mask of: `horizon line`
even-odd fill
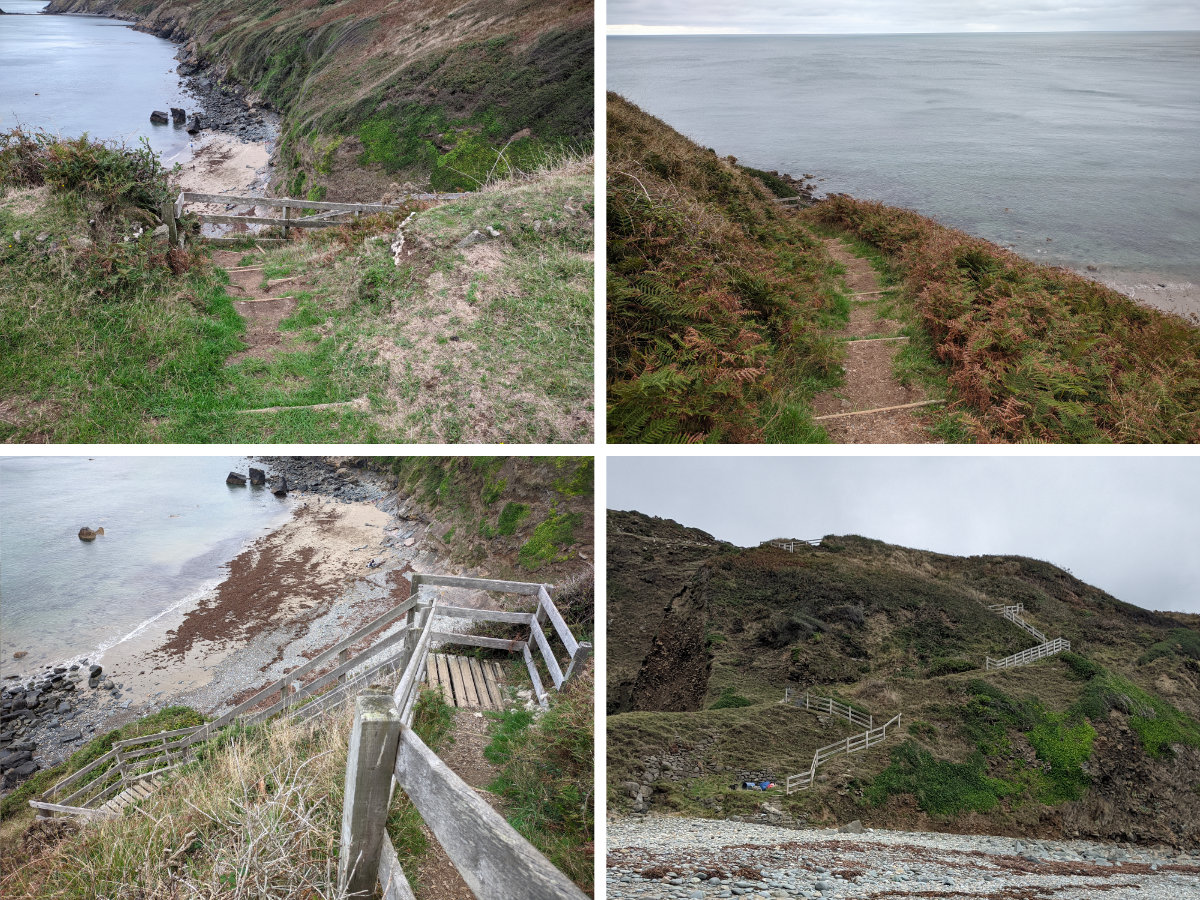
[[[1111,34],[1132,33],[1143,34],[1166,33],[1200,33],[1200,27],[1168,29],[1164,28],[1142,29],[1133,28],[1033,30],[1029,31],[986,30],[936,31],[880,31],[811,32],[791,31],[763,32],[705,31],[698,30],[669,32],[630,32],[612,31],[611,29],[631,26],[610,25],[606,27],[605,37],[772,37],[795,36],[925,36],[958,35],[1059,34]],[[676,26],[660,26],[667,29]]]

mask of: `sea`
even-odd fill
[[[275,497],[266,487],[229,487],[224,482],[230,470],[246,474],[252,460],[235,456],[175,457],[140,456],[136,457],[0,457],[0,673],[23,674],[39,667],[86,658],[97,663],[107,649],[140,633],[162,615],[202,596],[228,575],[228,563],[248,542],[290,519],[291,501]],[[105,528],[105,533],[89,543],[77,538],[80,527]],[[14,660],[17,651],[27,651],[27,657]]]
[[[8,15],[0,16],[0,133],[20,125],[28,129],[42,128],[61,137],[74,138],[86,133],[93,138],[136,146],[143,137],[167,164],[189,159],[190,137],[182,126],[150,124],[152,110],[168,111],[171,106],[192,110],[197,102],[185,96],[176,69],[177,44],[133,29],[128,22],[101,17],[70,15],[39,15],[48,4],[42,0],[0,0],[0,6]]]
[[[942,35],[608,37],[607,86],[697,142],[756,168],[816,176],[818,189],[907,207],[1044,263],[1067,266],[1114,284],[1144,282],[1151,292],[1169,284],[1200,302],[1200,32],[1144,33],[968,34]]]

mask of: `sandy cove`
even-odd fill
[[[426,526],[405,520],[368,501],[346,501],[314,493],[292,493],[296,501],[291,520],[253,541],[229,563],[229,576],[197,600],[158,619],[143,632],[106,650],[96,661],[121,688],[116,692],[86,690],[86,713],[84,740],[169,705],[182,704],[215,716],[338,641],[355,628],[407,598],[409,586],[402,574],[408,571],[438,571],[439,559],[421,546]],[[60,742],[57,730],[31,736],[39,746],[34,758],[44,767],[55,763],[80,745]],[[367,568],[372,559],[381,562],[375,569]]]

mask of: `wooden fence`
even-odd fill
[[[341,217],[388,212],[404,211],[405,206],[380,203],[348,203],[280,198],[208,194],[184,191],[173,202],[168,200],[162,204],[161,215],[169,230],[169,239],[172,246],[181,245],[182,232],[178,225],[188,203],[251,205],[283,210],[281,217],[268,217],[203,213],[197,214],[201,223],[218,224],[276,226],[282,229],[283,239],[287,238],[291,228],[323,228],[345,224]],[[471,195],[464,193],[418,193],[406,195],[403,199],[407,201],[442,201],[460,199]],[[234,237],[205,238],[214,242],[229,242],[251,237],[262,240],[252,233]],[[294,210],[304,214],[295,215]]]
[[[28,802],[43,816],[60,813],[91,817],[107,814],[99,808],[114,795],[136,783],[175,768],[189,757],[191,748],[209,739],[221,728],[231,724],[254,725],[284,711],[304,722],[351,699],[356,692],[382,675],[402,672],[395,699],[402,710],[409,715],[417,697],[431,640],[500,649],[523,654],[538,701],[544,706],[549,702],[528,644],[535,642],[556,689],[578,672],[592,650],[590,643],[576,641],[551,599],[546,585],[451,576],[413,574],[409,599],[389,610],[211,722],[202,725],[115,742],[111,750],[53,786],[37,799]],[[422,600],[423,587],[459,587],[520,594],[538,598],[534,613],[467,609]],[[510,641],[485,636],[433,630],[436,616],[530,625],[529,639]],[[568,654],[564,673],[542,629],[548,619]],[[351,648],[370,637],[368,648],[353,654]],[[378,631],[396,628],[374,637]]]
[[[881,727],[868,729],[862,733],[851,736],[817,749],[814,754],[810,768],[807,772],[787,777],[785,788],[786,793],[809,788],[815,779],[816,770],[821,763],[837,755],[853,753],[865,750],[886,740],[888,728],[898,728],[902,714],[898,714]]]
[[[846,719],[852,723],[868,728],[873,728],[873,715],[864,714],[848,705],[835,700],[829,697],[821,697],[805,692],[801,697],[798,693],[793,700],[791,687],[786,687],[784,702],[805,709],[823,711]]]
[[[766,545],[776,548],[785,550],[789,552],[794,552],[797,545],[803,545],[817,547],[821,546],[821,539],[806,540],[802,539],[798,540],[771,540],[766,542]]]
[[[1070,641],[1060,638],[1056,638],[1016,654],[997,660],[987,657],[985,664],[985,670],[1009,668],[1028,664],[1040,659],[1071,649]]]
[[[1044,634],[1022,618],[1024,610],[1023,602],[1014,605],[996,604],[987,606],[989,610],[995,612],[1024,630],[1041,642],[1046,642],[1047,638]]]

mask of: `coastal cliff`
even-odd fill
[[[592,4],[585,0],[492,3],[476,0],[456,7],[434,0],[414,4],[383,0],[279,6],[263,0],[183,0],[148,4],[139,0],[53,0],[45,12],[105,15],[135,22],[137,28],[182,44],[180,74],[201,74],[244,96],[249,106],[278,109],[284,121],[277,153],[277,193],[314,200],[352,200],[383,196],[402,182],[426,182],[438,190],[475,189],[492,174],[531,167],[563,147],[590,148],[592,136]]]

